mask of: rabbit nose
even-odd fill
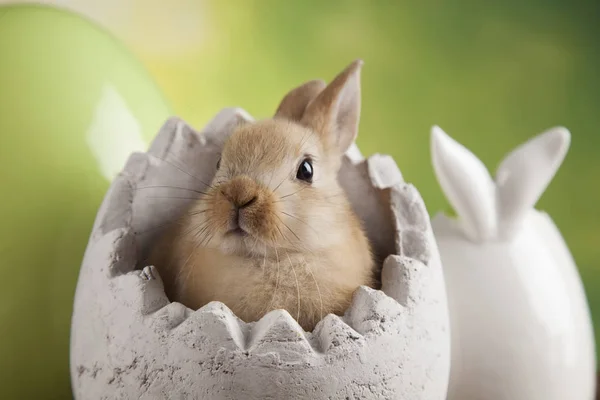
[[[257,196],[253,196],[252,198],[242,204],[238,204],[234,203],[234,206],[239,209],[242,209],[247,207],[251,205],[257,200]]]
[[[234,206],[236,210],[240,210],[249,207],[257,201],[258,197],[251,184],[244,176],[233,180],[227,185],[222,188],[221,192],[226,199]]]
[[[240,210],[248,207],[252,205],[257,200],[257,196],[252,196],[254,197],[247,199],[249,200],[242,200],[242,198],[238,197],[233,197],[229,195],[222,191],[222,193],[229,201],[235,208],[236,210]]]

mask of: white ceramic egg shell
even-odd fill
[[[576,265],[559,231],[547,214],[534,209],[535,204],[557,171],[567,152],[570,141],[570,132],[561,127],[551,129],[519,146],[504,158],[493,180],[482,162],[466,148],[451,138],[437,126],[432,129],[431,148],[433,165],[441,187],[458,215],[458,220],[438,214],[432,222],[443,263],[450,311],[452,338],[452,363],[448,400],[591,400],[595,398],[596,364],[593,331],[588,305]]]
[[[358,214],[364,221],[375,251],[383,261],[382,292],[363,287],[355,293],[352,305],[343,317],[328,314],[311,333],[306,333],[285,310],[272,311],[256,323],[243,323],[222,303],[212,302],[196,312],[167,299],[159,276],[153,267],[136,266],[147,252],[160,227],[175,217],[189,201],[189,191],[164,188],[141,190],[142,187],[161,185],[200,188],[200,180],[210,182],[222,143],[239,120],[252,120],[242,109],[225,109],[199,134],[178,119],[168,120],[146,154],[134,154],[110,189],[99,211],[81,269],[75,300],[71,344],[71,371],[74,393],[77,399],[123,398],[172,399],[386,399],[443,400],[446,395],[449,372],[449,325],[443,274],[427,211],[416,189],[404,181],[392,158],[376,155],[365,161],[355,145],[349,150],[340,173],[340,180]]]

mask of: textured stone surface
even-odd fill
[[[211,180],[220,146],[238,119],[252,119],[241,109],[225,109],[199,135],[177,118],[170,120],[164,125],[147,154],[134,154],[107,194],[98,214],[81,269],[74,307],[71,350],[71,370],[74,393],[77,399],[333,399],[445,399],[449,372],[449,337],[446,298],[441,265],[425,207],[415,188],[403,182],[400,172],[391,158],[377,155],[365,160],[354,145],[345,160],[340,179],[359,215],[363,220],[383,266],[381,291],[363,287],[355,293],[352,305],[343,317],[328,314],[312,332],[305,332],[285,310],[274,310],[256,323],[242,323],[224,304],[213,302],[196,311],[167,299],[158,272],[143,261],[156,236],[192,199],[188,190],[148,187],[166,185],[200,190]]]

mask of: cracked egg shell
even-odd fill
[[[443,273],[426,209],[418,192],[412,185],[406,184],[391,157],[376,155],[364,160],[355,145],[345,159],[339,178],[356,212],[363,221],[377,257],[383,265],[383,290],[359,287],[345,316],[327,315],[312,332],[304,332],[286,310],[274,310],[256,322],[246,323],[237,318],[223,303],[213,302],[195,311],[166,299],[160,277],[154,268],[136,264],[148,250],[158,232],[151,228],[168,222],[185,204],[168,199],[163,191],[160,202],[144,200],[152,190],[142,192],[133,190],[141,182],[145,187],[167,180],[175,186],[193,188],[211,179],[220,147],[239,119],[252,119],[242,109],[225,109],[199,134],[175,117],[166,122],[147,153],[132,155],[124,170],[113,183],[98,214],[80,274],[74,308],[71,343],[71,370],[74,392],[76,399],[95,399],[107,396],[125,398],[178,398],[243,399],[285,398],[302,399],[390,399],[445,400],[449,373],[449,328]],[[194,171],[195,178],[182,172],[180,168]],[[172,163],[164,163],[167,153]]]

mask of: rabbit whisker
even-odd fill
[[[135,190],[141,190],[159,188],[165,188],[181,190],[189,191],[203,195],[208,195],[208,193],[203,191],[198,190],[191,188],[173,186],[165,185],[153,185],[151,186],[136,187]]]
[[[269,188],[272,182],[272,180],[275,174],[275,170],[272,170],[271,172],[270,181],[269,179],[269,184],[267,185]]]
[[[211,234],[210,228],[211,224],[207,222],[202,230],[196,233],[194,236],[195,239],[199,240],[200,244],[205,244],[205,240],[207,236]],[[212,232],[213,236],[214,234],[214,229]]]
[[[278,202],[281,201],[281,200],[296,194],[309,187],[310,186],[304,186],[304,187],[298,190],[297,191],[287,195],[281,196]]]
[[[202,214],[211,210],[210,208],[208,208],[201,210],[197,210],[191,211],[187,213],[190,217],[191,216]]]
[[[259,241],[258,237],[255,237],[253,242],[252,247],[250,251],[251,253],[255,253],[256,250],[258,245]]]
[[[263,272],[263,276],[264,274],[266,265],[267,255],[267,248],[265,245],[264,250],[263,263],[261,267],[261,268]]]
[[[207,187],[213,188],[211,185],[206,183],[196,176],[186,171],[181,167],[170,161],[165,158],[160,157],[155,155],[150,155],[172,166],[182,172],[201,183]]]
[[[200,197],[178,196],[146,196],[145,199],[172,199],[191,200],[198,200],[199,198]]]
[[[284,177],[284,178],[276,187],[273,191],[273,193],[277,193],[276,192],[283,183],[287,178],[288,177]]]
[[[289,242],[289,241],[285,235],[283,234],[278,225],[275,225],[276,228],[279,233],[280,237],[283,239],[284,239],[285,242]],[[274,248],[276,248],[275,245]]]
[[[282,220],[279,216],[275,214],[277,217],[281,222],[296,238],[300,243],[301,241],[297,234]],[[289,243],[289,240],[288,241]]]
[[[187,282],[189,282],[189,279],[192,273],[192,271],[196,268],[190,267],[187,271],[187,273],[185,279],[183,280],[180,279],[182,273],[185,271],[188,264],[196,250],[200,247],[201,243],[197,242],[193,247],[177,275],[176,281],[180,283],[181,285],[181,291],[184,293]]]
[[[277,266],[276,283],[272,298],[267,310],[267,312],[271,310],[276,298],[279,282],[280,269],[278,252],[276,247],[275,249],[277,264]]]
[[[320,317],[319,321],[323,319],[323,300],[319,285],[309,264],[305,262],[305,266],[307,270],[311,276],[314,282],[319,296],[320,306]]]
[[[192,232],[196,231],[193,235],[194,238],[197,237],[198,231],[207,227],[209,223],[210,222],[206,220],[199,223],[201,224],[189,226],[182,234],[182,236],[187,236],[191,234],[192,234]]]
[[[296,321],[299,322],[300,318],[300,310],[301,304],[300,293],[300,289],[298,280],[296,272],[292,262],[288,254],[286,253],[290,266],[294,275],[297,291],[297,316]]]
[[[318,235],[318,232],[311,226],[306,222],[299,218],[293,215],[283,211],[281,211],[281,213],[295,219],[304,224],[312,230]]]

